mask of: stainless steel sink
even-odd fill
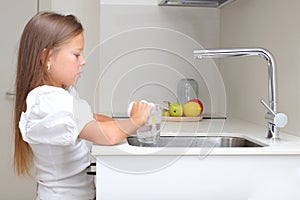
[[[131,136],[127,138],[127,140],[128,144],[133,146],[148,147],[204,147],[219,147],[223,148],[228,147],[226,148],[247,147],[261,147],[268,146],[264,144],[253,140],[241,137],[221,136],[160,136],[159,140],[155,144],[143,143],[139,142],[137,138],[133,136]]]

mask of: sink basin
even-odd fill
[[[266,145],[256,141],[241,137],[223,136],[160,136],[158,142],[154,144],[144,143],[139,142],[137,138],[133,136],[131,136],[127,138],[127,140],[128,144],[133,146],[148,147],[218,147],[222,148],[227,147],[227,148],[246,147],[263,147],[268,145]]]

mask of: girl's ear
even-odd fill
[[[47,60],[46,59],[48,58],[49,54],[49,50],[45,48],[44,50],[43,48],[43,51],[41,55],[40,62],[41,60],[42,65],[44,65]]]

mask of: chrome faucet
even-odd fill
[[[262,100],[261,99],[261,103],[265,106],[268,111],[265,117],[268,127],[267,138],[278,139],[279,137],[279,128],[285,127],[288,120],[287,116],[283,113],[277,113],[277,76],[275,60],[271,53],[267,50],[262,48],[227,48],[225,49],[213,49],[195,50],[194,55],[196,59],[211,58],[235,57],[238,56],[259,56],[265,58],[268,64],[268,91],[269,105]]]

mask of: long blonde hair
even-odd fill
[[[59,49],[59,47],[67,42],[71,39],[83,32],[83,27],[76,17],[72,15],[63,15],[52,12],[40,12],[33,16],[26,25],[21,36],[18,54],[17,71],[15,87],[16,93],[14,115],[15,120],[14,123],[15,143],[14,160],[15,170],[18,175],[23,175],[25,174],[30,175],[30,171],[33,164],[33,153],[28,143],[23,140],[19,127],[19,122],[21,113],[26,111],[26,99],[29,92],[33,89],[39,86],[51,83],[50,77],[48,76],[46,62],[42,62],[48,59],[50,50]]]

